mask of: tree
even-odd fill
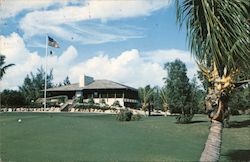
[[[149,116],[151,115],[151,111],[153,99],[154,88],[151,88],[150,85],[145,86],[144,88],[140,88],[138,89],[139,97],[142,107],[142,108],[144,111],[148,110]]]
[[[153,108],[157,110],[162,110],[163,108],[163,103],[161,99],[161,89],[160,88],[156,86],[155,88],[154,86],[154,91],[152,95],[153,95]]]
[[[1,103],[0,103],[2,106],[9,107],[19,107],[24,106],[26,105],[25,101],[25,97],[24,96],[21,92],[14,90],[4,90],[4,91],[0,93],[1,99],[0,98]]]
[[[166,97],[168,106],[171,113],[181,113],[182,115],[189,114],[193,114],[192,111],[191,91],[191,87],[189,83],[189,80],[187,76],[187,70],[185,64],[179,60],[175,60],[174,62],[169,62],[165,64],[164,68],[167,72],[167,76],[168,77],[164,78],[166,86],[165,85],[166,91]]]
[[[241,87],[231,93],[230,96],[228,105],[230,109],[230,114],[234,115],[238,115],[240,110],[242,113],[249,109],[250,109],[250,99],[249,101],[250,95],[250,85],[246,85],[248,86]]]
[[[191,94],[192,108],[194,113],[204,113],[204,106],[205,94],[204,90],[201,89],[197,81],[197,78],[195,77],[194,76],[191,80],[190,84],[191,88]]]
[[[250,41],[249,37],[250,31],[250,25],[248,9],[250,8],[250,4],[249,1],[241,0],[219,1],[213,0],[183,0],[180,5],[180,0],[176,0],[177,10],[177,19],[180,23],[180,27],[184,23],[186,23],[189,46],[192,54],[195,58],[203,75],[208,79],[208,88],[206,100],[206,108],[208,111],[209,118],[211,119],[211,126],[208,138],[203,152],[199,161],[218,161],[220,152],[223,123],[227,109],[229,93],[236,87],[250,81],[239,81],[239,74],[249,70],[250,66],[250,57],[249,53],[250,49]]]
[[[166,89],[164,86],[160,91],[160,97],[162,105],[163,111],[168,111],[169,109],[167,98],[167,94]]]
[[[68,76],[67,75],[63,82],[64,85],[70,85],[71,83]]]
[[[2,80],[3,76],[6,72],[6,70],[10,67],[16,65],[14,64],[9,64],[5,65],[5,59],[7,57],[1,54],[0,55],[0,80]]]
[[[23,85],[19,87],[20,92],[26,97],[26,101],[29,105],[32,102],[36,101],[39,98],[43,97],[43,93],[42,91],[44,88],[45,76],[45,72],[43,68],[41,66],[38,70],[37,68],[37,73],[35,74],[31,73],[25,77]],[[48,75],[47,73],[47,88],[49,88],[53,87],[53,82],[52,84],[53,76],[53,71],[52,69]]]

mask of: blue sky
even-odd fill
[[[24,77],[32,71],[35,72],[37,68],[45,65],[45,40],[47,34],[56,40],[60,45],[60,49],[52,49],[54,54],[48,57],[48,66],[54,70],[54,82],[58,83],[68,76],[72,82],[78,82],[79,76],[85,74],[92,76],[97,79],[108,79],[123,83],[138,88],[148,84],[162,86],[163,84],[162,78],[166,75],[163,66],[165,62],[172,61],[177,58],[185,62],[188,68],[188,76],[191,77],[195,74],[197,68],[187,49],[186,40],[186,32],[184,28],[180,29],[176,23],[175,8],[175,4],[170,0],[156,0],[152,1],[140,0],[127,0],[83,1],[75,0],[71,1],[47,0],[44,1],[13,0],[9,1],[3,1],[0,10],[0,27],[1,53],[7,56],[6,63],[15,63],[16,65],[8,70],[2,81],[2,88],[15,88],[22,84]]]

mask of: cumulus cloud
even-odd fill
[[[68,75],[72,83],[75,83],[79,81],[79,76],[84,74],[92,76],[96,79],[106,79],[111,80],[135,87],[135,88],[142,87],[148,84],[155,86],[162,86],[163,82],[162,78],[166,76],[166,72],[162,69],[165,62],[174,61],[174,59],[179,59],[187,64],[188,71],[188,75],[190,78],[196,73],[197,67],[190,57],[189,52],[174,49],[166,50],[158,50],[146,52],[141,52],[137,49],[133,49],[125,51],[111,58],[107,53],[100,53],[86,60],[79,60],[78,52],[74,46],[70,46],[58,56],[54,55],[48,57],[48,69],[53,69],[54,79],[54,83],[60,83]],[[15,32],[8,36],[0,36],[0,50],[6,57],[6,63],[15,63],[15,66],[9,68],[1,83],[1,89],[12,88],[22,85],[25,76],[31,72],[36,72],[36,69],[45,64],[45,58],[36,52],[29,51],[25,45],[22,38]]]
[[[61,8],[52,10],[36,11],[31,12],[27,14],[20,22],[20,27],[24,32],[24,37],[27,38],[37,35],[40,35],[46,33],[52,33],[64,39],[69,40],[73,37],[75,41],[79,41],[84,44],[95,44],[112,41],[120,41],[132,38],[138,38],[142,37],[136,30],[134,33],[132,29],[123,29],[122,33],[118,29],[111,28],[107,31],[100,30],[98,25],[92,25],[90,30],[81,24],[81,29],[77,23],[92,20],[100,20],[104,22],[108,20],[114,20],[118,19],[150,15],[153,12],[162,8],[169,6],[171,0],[159,0],[155,1],[151,0],[145,0],[127,1],[123,0],[113,1],[100,1],[94,0],[92,1],[86,1],[83,5],[77,6],[65,6]],[[109,26],[105,26],[106,29]],[[86,41],[86,36],[88,38]]]
[[[76,65],[70,69],[71,78],[76,79],[79,77],[79,74],[87,74],[95,77],[101,79],[108,79],[136,87],[144,86],[148,84],[155,85],[162,85],[162,79],[165,73],[160,64],[148,61],[144,61],[137,49],[131,49],[133,50],[126,51],[122,53],[116,57],[110,57],[107,55],[102,54],[94,57],[90,59]]]
[[[24,43],[22,38],[17,34],[13,33],[9,36],[0,36],[0,48],[1,54],[5,55],[6,57],[6,63],[13,63],[16,65],[10,68],[9,68],[6,74],[1,82],[1,88],[15,88],[16,86],[21,84],[24,78],[31,70],[37,68],[38,66],[36,65],[40,65],[41,59],[37,52],[31,52],[27,50]]]
[[[6,64],[13,63],[16,65],[8,69],[1,82],[1,89],[9,88],[11,89],[15,89],[19,86],[22,85],[23,81],[27,74],[31,72],[36,72],[36,69],[41,67],[41,66],[45,65],[45,57],[41,57],[37,52],[32,52],[28,50],[24,43],[23,39],[16,33],[13,33],[9,36],[0,36],[0,50],[2,54],[6,56]],[[69,46],[60,56],[49,56],[47,61],[48,69],[54,69],[53,73],[55,78],[55,82],[57,83],[63,80],[67,75],[68,70],[71,66],[77,56],[77,51],[73,46]]]
[[[70,77],[75,80],[78,80],[79,76],[85,74],[93,76],[96,78],[107,79],[113,80],[122,83],[138,88],[149,84],[153,86],[164,86],[163,78],[166,77],[166,72],[163,68],[165,63],[174,61],[176,59],[183,61],[187,66],[188,71],[187,72],[188,77],[191,78],[195,75],[198,69],[194,61],[191,57],[189,52],[175,49],[171,49],[159,50],[144,52],[140,52],[136,49],[132,49],[123,52],[116,57],[110,57],[106,54],[99,54],[99,55],[77,64],[69,70]]]
[[[193,75],[196,75],[198,68],[194,60],[195,59],[191,57],[191,53],[189,51],[185,51],[177,49],[169,49],[167,50],[158,50],[146,52],[144,54],[144,56],[143,56],[146,61],[148,60],[149,61],[156,62],[162,65],[163,65],[167,62],[171,62],[177,59],[178,59],[185,63],[187,67],[188,71],[187,72],[188,77],[191,78],[195,76]]]

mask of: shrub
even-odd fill
[[[230,111],[231,115],[240,115],[239,111],[236,109],[231,109]]]
[[[119,104],[121,103],[117,100],[113,102],[115,103],[112,104],[112,106],[116,107],[120,107],[118,108],[123,107]]]
[[[192,119],[194,115],[192,114],[183,114],[179,115],[176,117],[177,123],[181,124],[185,124],[191,122]]]
[[[93,97],[92,97],[88,99],[88,104],[93,105],[95,104]]]
[[[121,109],[123,110],[119,110],[121,111],[117,114],[116,119],[120,121],[130,121],[132,117],[133,113],[127,109]]]
[[[250,115],[250,109],[246,109],[248,110],[245,110],[245,114],[248,115]]]
[[[4,105],[2,106],[15,108],[17,107],[21,107],[26,105],[25,100],[26,100],[24,95],[21,92],[13,90],[4,90],[4,91],[0,93],[1,98],[0,101],[1,106]]]
[[[131,120],[135,121],[139,121],[142,117],[142,115],[138,114],[134,114],[133,116],[132,114],[132,119]]]
[[[83,103],[83,96],[80,96],[75,99],[77,103]]]
[[[41,103],[33,102],[27,107],[32,108],[40,108],[45,106]]]

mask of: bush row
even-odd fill
[[[96,109],[100,110],[99,109],[104,111],[109,110],[117,110],[116,108],[112,106],[104,105],[97,104],[95,103],[96,104],[82,103],[78,103],[73,106],[73,107],[77,109]]]

